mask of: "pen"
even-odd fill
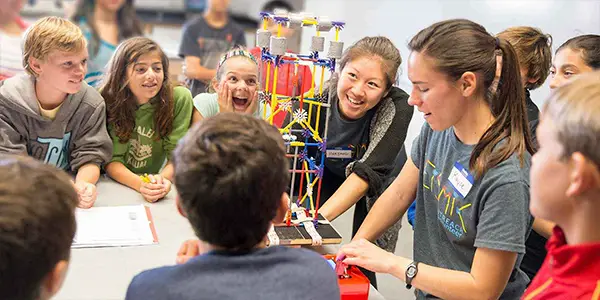
[[[149,177],[148,178],[148,174],[143,174],[145,175],[140,175],[140,179],[141,178],[143,182],[147,183],[151,183],[151,181]]]

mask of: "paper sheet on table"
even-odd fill
[[[151,215],[149,209],[143,205],[136,205],[132,206],[96,207],[89,209],[77,209],[76,212],[77,229],[73,243],[71,248],[111,247],[132,246],[150,245],[158,242],[154,233]]]

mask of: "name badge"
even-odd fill
[[[448,178],[449,181],[455,190],[455,191],[459,193],[462,198],[465,198],[467,194],[468,194],[474,183],[474,177],[469,173],[467,169],[462,166],[459,162],[455,162],[454,166]]]
[[[327,158],[346,159],[351,159],[352,157],[352,150],[348,149],[327,149],[326,152],[326,156]]]

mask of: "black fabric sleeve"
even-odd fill
[[[388,97],[390,97],[393,105],[393,113],[387,112],[385,107],[378,108],[375,118],[371,126],[369,140],[369,145],[366,153],[361,159],[352,164],[349,171],[357,175],[369,183],[369,189],[366,196],[374,196],[380,193],[388,176],[393,168],[393,164],[405,141],[408,129],[414,110],[408,103],[409,95],[397,87],[393,87]],[[387,104],[383,101],[382,105]]]

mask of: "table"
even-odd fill
[[[185,240],[195,237],[192,229],[187,220],[179,214],[175,205],[175,193],[173,189],[161,202],[149,204],[135,191],[119,184],[103,176],[97,185],[98,197],[95,206],[108,206],[144,204],[150,206],[160,244],[150,246],[73,249],[68,274],[61,290],[54,299],[59,300],[117,300],[124,299],[128,285],[133,277],[141,271],[162,266],[175,264],[175,257],[181,243]],[[380,300],[385,299],[371,286],[369,300]],[[334,253],[337,248],[330,246],[326,248],[314,249],[320,252]]]

